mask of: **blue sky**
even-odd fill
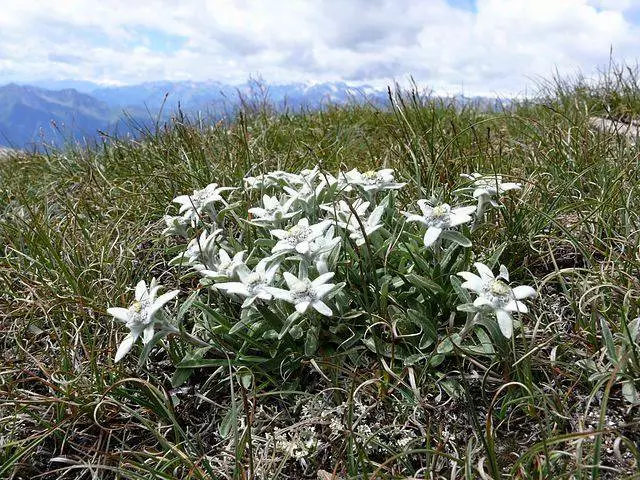
[[[383,87],[395,81],[405,82],[411,76],[420,84],[438,92],[511,95],[531,92],[539,79],[549,78],[557,71],[564,76],[581,72],[589,77],[607,65],[611,48],[617,61],[635,64],[640,50],[640,0],[230,0],[108,0],[59,0],[55,2],[26,2],[22,0],[5,0],[0,18],[0,83],[74,79],[106,84],[130,84],[160,80],[216,81],[237,84],[258,73],[269,83],[342,81]]]

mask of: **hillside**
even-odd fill
[[[635,79],[613,74],[597,85],[556,80],[542,86],[536,101],[493,112],[397,90],[390,108],[352,104],[279,115],[268,105],[246,109],[234,121],[211,123],[185,116],[133,142],[118,139],[94,149],[71,144],[65,151],[23,155],[0,162],[0,323],[0,478],[324,479],[477,478],[636,478],[640,463],[638,414],[640,379],[640,222],[638,145],[616,130],[594,128],[593,119],[624,111],[627,119],[640,116]],[[37,92],[58,109],[74,104],[88,114],[103,103]],[[24,103],[39,112],[36,100]]]

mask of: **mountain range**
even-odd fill
[[[124,135],[135,134],[138,127],[168,120],[178,109],[187,114],[200,112],[214,120],[234,115],[240,105],[258,105],[264,102],[279,111],[287,109],[296,111],[302,108],[317,109],[328,104],[344,104],[350,102],[368,102],[382,107],[388,103],[387,90],[365,85],[354,87],[342,82],[321,83],[313,85],[301,83],[278,85],[267,85],[258,81],[250,81],[241,85],[229,85],[213,81],[199,82],[186,81],[180,82],[163,81],[121,86],[104,86],[84,81],[39,81],[31,85],[10,84],[0,87],[0,146],[24,149],[37,149],[44,145],[62,146],[70,142],[91,142],[103,135]],[[499,107],[495,99],[456,97],[456,102],[482,101],[488,109]]]

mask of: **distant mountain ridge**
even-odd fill
[[[0,87],[0,145],[16,148],[34,148],[43,141],[61,146],[66,142],[98,139],[98,132],[116,132],[120,135],[131,133],[131,122],[140,125],[149,124],[158,119],[164,121],[179,108],[187,114],[202,110],[214,119],[234,113],[243,100],[257,102],[265,101],[278,110],[307,108],[316,109],[328,104],[344,104],[348,102],[369,102],[379,105],[387,105],[387,89],[377,89],[368,85],[351,86],[343,82],[334,82],[315,84],[296,83],[280,85],[264,85],[258,82],[250,82],[240,85],[229,85],[214,81],[197,82],[187,81],[179,82],[161,81],[122,86],[103,86],[84,81],[41,81],[34,85],[10,84]],[[473,100],[465,97],[456,97],[456,102],[463,104]],[[496,99],[487,99],[484,106],[490,105]]]

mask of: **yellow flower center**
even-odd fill
[[[491,284],[490,289],[491,293],[498,296],[506,296],[511,291],[510,287],[503,282],[499,280],[494,280]]]
[[[448,214],[448,206],[445,204],[440,204],[433,208],[432,215],[434,217],[442,217]]]

